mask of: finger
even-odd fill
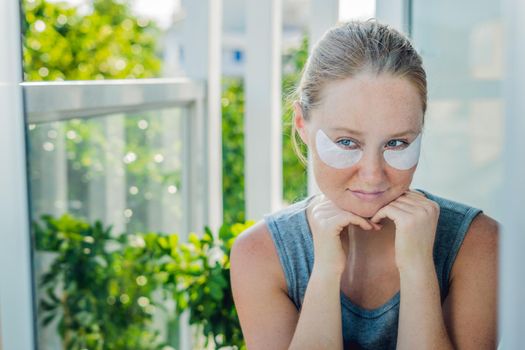
[[[427,205],[427,201],[418,197],[415,197],[404,196],[400,197],[391,203],[399,203],[405,205],[420,207]]]
[[[407,203],[419,206],[425,206],[429,204],[431,202],[426,197],[422,197],[418,195],[409,193],[407,193],[397,198],[394,202],[400,202]]]
[[[436,208],[436,202],[433,201],[426,198],[427,197],[423,198],[419,196],[414,194],[412,195],[408,194],[401,197],[396,200],[396,202],[401,203],[405,203],[409,204],[414,205],[421,208],[428,212],[434,212]]]
[[[397,223],[401,217],[407,214],[406,212],[398,208],[393,206],[391,202],[390,204],[382,208],[372,217],[370,221],[374,223],[376,223],[380,222],[383,218],[388,218]]]
[[[341,222],[342,226],[347,226],[351,224],[358,226],[365,230],[369,230],[374,229],[374,226],[367,220],[357,215],[350,212],[342,212],[340,217],[342,221]]]
[[[310,201],[307,206],[307,208],[311,208],[311,209],[316,206],[321,202],[321,195],[314,195],[312,199]]]
[[[343,212],[348,213],[352,215],[352,219],[358,221],[359,223],[358,224],[353,221],[351,223],[355,225],[357,225],[364,229],[368,230],[372,229],[376,230],[380,230],[382,227],[382,225],[377,223],[372,223],[369,218],[366,218],[349,211],[345,211]]]
[[[360,227],[365,230],[368,230],[375,229],[374,225],[366,219],[362,217],[352,213],[349,213],[349,223],[356,225]]]
[[[414,189],[410,189],[406,192],[409,193],[410,193],[426,199],[427,198],[425,194],[420,191]]]
[[[412,213],[419,208],[420,208],[420,205],[415,204],[412,202],[400,201],[396,201],[389,204],[391,205],[391,206],[399,209],[403,211],[408,214]]]
[[[383,225],[378,223],[371,222],[369,219],[368,222],[375,228],[373,229],[377,231],[382,229]]]
[[[369,220],[351,212],[342,209],[337,206],[330,200],[326,200],[323,202],[318,204],[315,209],[316,214],[321,217],[328,218],[332,218],[337,216],[342,215],[344,226],[346,226],[351,223],[351,224],[359,226],[365,230],[372,230],[370,229],[379,230],[382,228],[382,225],[375,223],[371,223]],[[340,225],[339,219],[335,219],[330,222],[335,225]],[[347,217],[348,213],[352,216]]]

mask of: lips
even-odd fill
[[[351,193],[358,198],[362,200],[373,200],[378,198],[382,196],[386,191],[366,191],[354,190],[350,190]]]

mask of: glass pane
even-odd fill
[[[414,0],[413,5],[413,37],[417,48],[421,52],[428,76],[429,88],[429,108],[426,118],[426,134],[423,145],[420,165],[416,174],[415,183],[440,195],[462,201],[481,208],[497,219],[501,219],[501,209],[496,204],[502,181],[502,154],[504,130],[503,107],[501,84],[504,65],[503,58],[503,38],[500,2],[485,0],[481,1],[469,0],[460,2],[448,0],[436,2]]]
[[[156,247],[147,240],[169,233],[186,233],[188,226],[184,203],[186,194],[185,169],[182,165],[185,158],[185,110],[177,108],[140,113],[110,115],[96,118],[30,125],[28,133],[30,142],[29,159],[32,213],[36,251],[34,256],[38,311],[40,349],[126,349],[154,349],[154,344],[177,343],[177,338],[172,299],[163,295],[159,288],[163,281],[158,259],[152,258]],[[138,234],[152,232],[150,236]]]

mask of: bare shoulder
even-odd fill
[[[247,349],[287,349],[291,341],[298,318],[298,311],[288,296],[285,277],[271,236],[265,223],[259,222],[238,236],[234,244],[230,255],[231,267],[231,284],[234,301]]]
[[[472,223],[469,228],[466,238],[470,238],[477,242],[484,243],[496,243],[498,238],[499,230],[499,225],[497,221],[483,213],[481,213],[475,217]]]
[[[490,264],[496,262],[497,258],[499,235],[499,225],[497,221],[481,212],[473,220],[468,230],[455,262],[452,268],[451,275],[451,279],[454,279],[455,275],[465,272],[470,273],[474,267],[471,264],[478,264],[484,261]]]
[[[261,255],[265,255],[271,253],[271,247],[273,243],[271,239],[271,235],[264,221],[259,221],[254,225],[250,227],[240,234],[236,239],[232,248],[232,253],[241,254],[245,253]]]
[[[260,273],[268,278],[272,278],[280,287],[286,288],[286,284],[284,274],[282,270],[276,249],[267,226],[264,221],[260,221],[239,235],[235,241],[230,254],[232,269],[232,273],[251,273],[256,271]],[[241,267],[243,269],[236,269]]]

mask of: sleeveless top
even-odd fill
[[[273,239],[286,280],[288,296],[300,311],[313,266],[314,258],[313,242],[306,215],[306,207],[311,197],[265,217],[265,221]],[[344,349],[396,349],[400,296],[400,291],[383,305],[374,309],[365,309],[353,303],[345,294],[340,292]],[[440,214],[437,227],[433,251],[433,257],[439,284],[442,304],[448,293],[450,272],[461,244],[470,225],[474,218],[481,210],[433,195],[425,191],[419,190],[429,199],[438,203],[440,207]]]

